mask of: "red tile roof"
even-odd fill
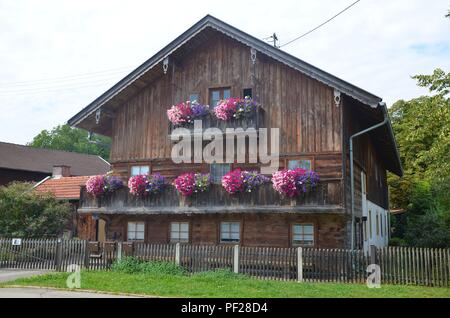
[[[57,199],[69,199],[78,200],[80,197],[80,190],[81,186],[84,186],[86,182],[89,178],[89,176],[80,176],[76,177],[62,177],[58,179],[50,178],[44,181],[35,188],[36,191],[41,192],[50,192],[54,194]]]

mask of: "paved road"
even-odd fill
[[[12,281],[19,278],[30,277],[32,276],[44,274],[49,272],[50,271],[36,270],[0,270],[0,282],[3,282]]]
[[[55,290],[44,288],[0,288],[0,298],[133,298],[128,296],[115,295],[95,293]]]

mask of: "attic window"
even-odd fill
[[[251,88],[247,88],[243,90],[243,96],[244,98],[247,97],[253,98],[252,94],[252,90]]]
[[[211,109],[212,108],[215,108],[220,100],[226,99],[231,97],[231,88],[227,87],[228,88],[224,88],[210,89],[210,100],[209,100]]]
[[[195,101],[199,102],[199,94],[197,93],[192,93],[191,95],[190,93],[189,100],[191,103]]]

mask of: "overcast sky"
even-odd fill
[[[131,1],[100,1],[96,0],[84,1],[41,1],[0,0],[0,141],[25,144],[41,131],[63,123],[111,86],[175,38],[208,13],[258,38],[264,38],[276,32],[282,44],[311,29],[351,4],[354,0],[226,1]],[[450,71],[450,19],[443,18],[450,7],[449,0],[363,0],[330,23],[306,37],[282,49],[312,64],[383,98],[389,105],[399,99],[410,99],[428,92],[417,87],[410,75],[431,73],[437,67]]]

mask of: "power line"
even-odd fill
[[[306,36],[315,31],[321,27],[328,23],[343,13],[348,10],[362,0],[357,0],[347,7],[332,17],[327,20],[316,27],[307,32],[292,40],[280,46],[280,48],[288,45]]]
[[[70,75],[58,77],[41,79],[25,81],[12,82],[8,82],[0,83],[0,87],[28,86],[34,85],[38,85],[42,83],[58,81],[58,82],[63,81],[71,81],[86,78],[97,77],[101,76],[112,75],[116,73],[120,73],[127,69],[129,69],[132,67],[124,67],[94,72]]]

